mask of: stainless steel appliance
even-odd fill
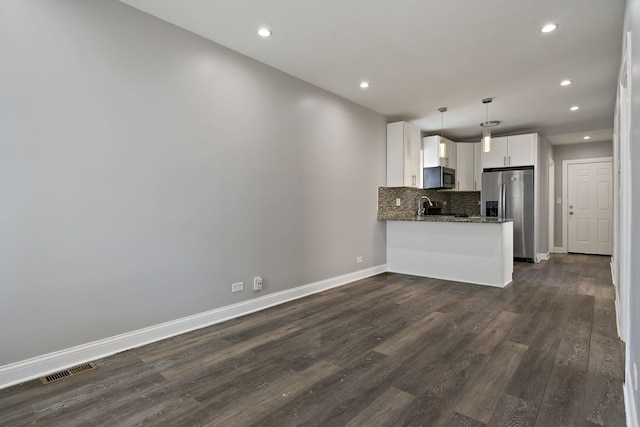
[[[494,217],[513,220],[514,258],[533,262],[535,257],[534,248],[534,174],[533,167],[517,169],[486,169],[482,177],[481,214],[485,217]]]
[[[454,189],[456,181],[455,178],[455,169],[440,166],[428,167],[423,168],[423,189]]]

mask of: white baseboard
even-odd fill
[[[617,330],[617,334],[620,339],[624,342],[625,341],[621,333],[620,320],[620,313],[621,313],[619,305],[620,296],[619,295],[619,288],[616,280],[614,260],[612,256],[610,266],[611,271],[612,283],[614,287],[615,297],[614,301],[615,309],[615,314]]]
[[[635,397],[633,387],[633,383],[630,372],[626,372],[626,379],[623,387],[625,407],[627,427],[639,427],[638,420],[637,412],[635,402]]]
[[[554,247],[553,250],[554,253],[565,253],[567,252],[564,247]]]
[[[117,353],[215,324],[313,294],[358,280],[373,276],[387,271],[387,266],[384,264],[370,268],[263,296],[246,301],[126,333],[6,365],[0,367],[0,389],[57,372],[77,365],[109,356]]]
[[[541,261],[546,261],[550,259],[550,253],[548,252],[544,253],[538,253],[536,257],[536,263],[540,262]]]

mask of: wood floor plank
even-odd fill
[[[602,426],[616,426],[625,424],[624,413],[624,398],[620,384],[624,378],[624,368],[619,344],[617,340],[597,335],[592,333],[589,351],[588,372],[585,403],[583,407],[583,419]]]
[[[464,425],[477,426],[624,425],[625,416],[622,395],[624,351],[616,331],[615,296],[607,257],[553,253],[549,261],[536,264],[514,263],[513,283],[504,289],[391,273],[385,273],[281,305],[96,361],[97,369],[45,386],[34,380],[0,391],[0,425],[94,426],[175,425],[343,426],[349,425],[438,426]]]
[[[469,350],[474,351],[478,353],[490,355],[494,351],[497,346],[501,344],[520,317],[518,314],[504,311],[492,322],[477,336],[475,340],[470,343]]]
[[[578,425],[581,418],[583,402],[585,396],[587,367],[589,352],[590,333],[591,325],[573,320],[569,325],[564,338],[560,344],[552,372],[540,408],[539,414],[535,426],[562,425]]]
[[[203,357],[198,358],[189,362],[175,366],[165,370],[161,371],[162,376],[170,380],[198,370],[205,370],[208,366],[264,344],[300,330],[300,327],[292,325],[286,325],[262,336],[232,345]]]
[[[338,371],[339,367],[325,362],[320,362],[297,374],[268,388],[258,390],[248,396],[245,400],[250,400],[251,411],[246,411],[247,405],[238,402],[215,415],[213,419],[207,421],[204,425],[209,426],[234,425],[249,425],[258,421],[268,413],[294,399],[300,394],[322,379]]]
[[[454,407],[456,412],[485,423],[489,422],[500,397],[503,391],[517,369],[524,354],[528,347],[526,345],[503,341],[493,353],[484,366],[480,366],[473,379],[462,392]]]
[[[404,328],[404,330],[377,346],[374,350],[380,353],[388,355],[392,355],[397,352],[402,350],[403,347],[410,345],[417,340],[427,331],[442,323],[444,321],[445,315],[438,312],[433,312],[420,320]]]
[[[596,277],[582,277],[579,284],[577,291],[578,294],[586,295],[591,296],[596,296]]]
[[[406,409],[415,400],[415,396],[397,389],[390,387],[370,405],[361,412],[346,425],[348,427],[354,427],[380,425],[391,425]]]
[[[532,426],[535,422],[537,414],[537,407],[535,407],[525,400],[512,396],[507,393],[503,393],[487,425],[493,427],[497,427],[510,426],[508,427]]]
[[[397,379],[394,383],[405,389],[415,390],[417,394],[417,402],[410,407],[400,421],[399,425],[442,425],[453,416],[455,412],[453,406],[457,398],[469,380],[470,373],[478,370],[488,356],[466,351],[465,345],[469,340],[460,339],[459,350],[450,352],[443,356],[444,364],[432,365],[425,369],[408,371],[404,377]],[[416,373],[425,372],[422,376]],[[430,380],[425,382],[425,376]]]

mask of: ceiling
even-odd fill
[[[440,133],[443,121],[445,137],[458,141],[479,140],[483,129],[479,124],[487,119],[487,108],[480,100],[487,97],[495,98],[489,106],[489,120],[500,120],[502,124],[492,129],[494,136],[535,131],[547,137],[554,145],[581,142],[584,135],[592,135],[591,142],[611,140],[616,84],[622,49],[624,0],[268,0],[120,0],[134,7],[387,116],[388,121],[408,120],[429,133]],[[560,24],[556,31],[544,34],[538,29],[549,22]],[[270,28],[274,35],[265,39],[255,33],[261,25]],[[358,84],[364,80],[372,82],[368,89],[361,89]],[[574,83],[563,88],[559,84],[564,78]],[[438,107],[447,107],[448,111],[441,116]],[[575,105],[581,107],[576,112],[568,109]]]

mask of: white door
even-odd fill
[[[568,242],[568,252],[607,255],[611,255],[613,244],[612,183],[612,162],[607,162],[568,164],[568,216],[567,220]]]

